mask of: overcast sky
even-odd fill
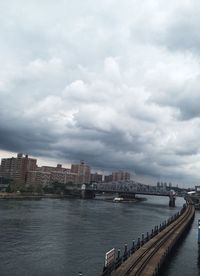
[[[150,183],[154,180],[173,181],[182,185],[191,185],[198,184],[200,179],[200,18],[200,0],[194,0],[125,0],[121,1],[107,0],[98,1],[94,0],[27,0],[0,0],[0,23],[0,157],[10,156],[18,152],[28,153],[50,164],[60,162],[66,165],[84,158],[92,167],[106,170],[125,169]]]

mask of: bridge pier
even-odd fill
[[[92,190],[87,189],[86,185],[84,183],[81,188],[81,198],[84,199],[93,199],[95,196],[95,192]]]
[[[175,205],[176,195],[171,193],[169,197],[169,207],[175,207]]]

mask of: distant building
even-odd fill
[[[81,161],[80,164],[72,164],[71,167],[71,172],[76,174],[78,175],[78,179],[77,180],[78,184],[89,184],[90,182],[90,167],[83,161]]]
[[[73,184],[77,184],[78,182],[78,174],[76,173],[72,173],[71,171],[67,169],[66,171],[52,171],[51,173],[50,182],[51,184],[56,182],[64,184],[70,183]]]
[[[104,182],[112,182],[113,178],[113,176],[111,175],[106,175],[108,176],[104,176]]]
[[[28,155],[23,156],[23,154],[22,153],[18,153],[17,157],[7,158],[5,158],[1,160],[1,176],[8,179],[11,179],[22,184],[25,184],[27,177],[28,171],[32,170],[36,170],[37,166],[37,160],[32,158],[29,158]]]
[[[43,187],[48,186],[50,183],[50,178],[51,174],[50,172],[34,171],[29,171],[27,176],[27,180],[26,182],[27,186],[36,186],[41,185]]]
[[[91,183],[96,182],[97,183],[102,182],[103,176],[102,174],[94,173],[95,174],[91,174],[90,177],[90,181]]]
[[[129,181],[130,179],[130,174],[129,172],[120,170],[121,171],[112,172],[112,175],[110,175],[104,176],[104,182],[120,181]]]
[[[117,172],[112,172],[112,181],[126,181],[130,180],[130,173],[129,173],[126,171],[115,171]]]
[[[62,165],[63,164],[57,164],[57,166],[56,167],[50,166],[44,166],[38,167],[38,170],[41,171],[45,172],[60,171],[64,171],[68,170],[70,173],[70,169],[63,168]]]
[[[41,185],[44,187],[56,182],[64,184],[70,183],[75,185],[78,181],[78,174],[74,173],[72,173],[70,169],[66,168],[63,168],[60,164],[56,166],[58,167],[46,166],[38,167],[37,170],[28,172],[27,182],[27,186],[34,186]]]

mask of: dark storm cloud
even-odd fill
[[[133,1],[127,0],[123,3],[110,0],[103,0],[96,5],[93,1],[50,1],[33,1],[17,0],[14,5],[10,0],[0,3],[0,7],[4,12],[1,17],[0,32],[2,39],[0,47],[0,149],[15,152],[20,151],[59,162],[70,163],[84,159],[94,167],[109,171],[116,169],[130,170],[133,174],[149,176],[149,179],[157,179],[162,176],[166,181],[172,179],[193,183],[199,179],[200,117],[199,94],[200,80],[199,34],[198,29],[200,24],[198,16],[199,6],[196,0],[189,1]]]
[[[53,136],[49,133],[43,129],[32,128],[25,125],[23,127],[19,127],[19,125],[17,125],[17,121],[14,123],[18,126],[16,128],[15,125],[11,125],[8,127],[1,127],[0,130],[0,145],[1,149],[7,150],[15,152],[19,152],[18,151],[34,153],[35,149],[42,150],[49,150],[50,148],[51,142],[52,144],[55,140],[55,136]]]

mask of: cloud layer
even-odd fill
[[[0,20],[0,32],[1,36],[0,57],[0,149],[13,152],[28,152],[35,156],[64,161],[68,163],[83,159],[94,167],[108,170],[119,169],[127,169],[139,175],[145,175],[155,179],[162,178],[166,181],[175,181],[181,184],[196,184],[200,179],[200,38],[199,32],[200,22],[200,4],[197,0],[173,1],[116,1],[109,0],[103,1],[59,1],[47,0],[40,1],[9,0],[0,3],[0,8],[4,11]]]

